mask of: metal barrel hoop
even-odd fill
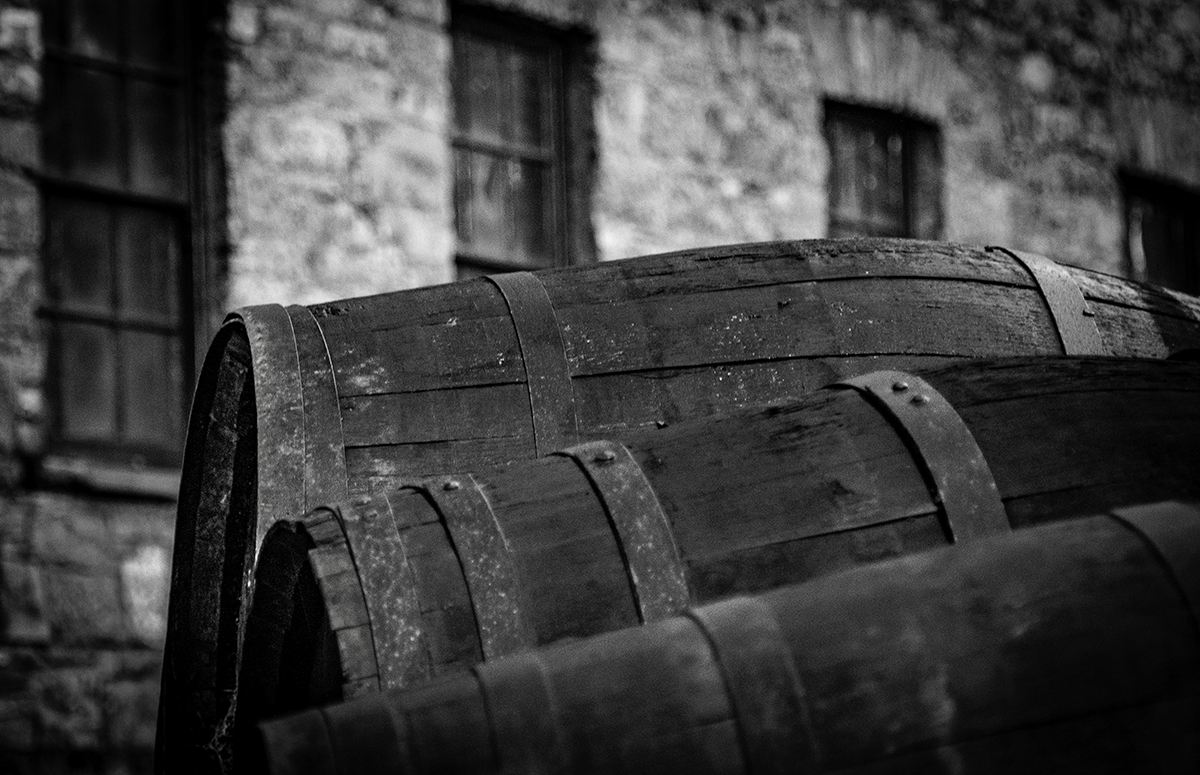
[[[588,477],[605,510],[626,563],[626,569],[641,621],[648,622],[680,614],[691,600],[684,567],[669,523],[656,494],[638,463],[624,445],[610,441],[594,441],[577,445],[554,453],[574,459]]]
[[[451,545],[463,569],[468,592],[478,628],[483,656],[489,660],[536,646],[536,636],[524,602],[524,594],[509,544],[487,498],[476,480],[469,474],[428,477],[416,488],[424,492],[436,509],[450,537]]]
[[[985,458],[969,429],[950,403],[926,381],[912,374],[891,370],[882,370],[836,383],[832,387],[853,388],[904,433],[917,453],[918,463],[924,470],[932,487],[932,493],[944,516],[952,541],[956,543],[1011,531],[1010,525],[997,487]]]
[[[1200,545],[1194,540],[1195,526],[1200,519],[1200,504],[1169,501],[1160,503],[1113,509],[1111,515],[1138,533],[1148,542],[1174,578],[1187,602],[1200,633]]]
[[[1067,268],[1042,255],[1000,247],[991,246],[986,249],[990,252],[1003,252],[1019,262],[1033,278],[1048,308],[1064,350],[1064,354],[1069,356],[1100,355],[1108,354],[1096,323],[1095,314],[1090,308],[1083,293]]]
[[[540,280],[531,272],[515,272],[491,276],[486,278],[498,288],[507,305],[515,328],[525,370],[536,456],[542,456],[573,442],[578,438],[578,421],[570,375],[560,328],[551,300]]]

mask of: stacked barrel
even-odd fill
[[[394,772],[776,772],[1044,769],[1195,771],[1200,526],[1187,504],[1134,509],[1156,501],[1200,501],[1200,363],[1200,300],[1006,250],[891,240],[846,240],[740,246],[483,279],[305,308],[256,307],[232,315],[210,349],[193,407],[178,525],[156,762],[163,772],[239,769],[356,771],[374,761]]]

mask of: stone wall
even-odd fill
[[[938,124],[944,145],[944,238],[1038,250],[1071,262],[1118,273],[1125,267],[1119,170],[1130,170],[1200,188],[1200,13],[1189,0],[1147,0],[1121,4],[1091,0],[756,0],[468,0],[590,33],[595,42],[595,169],[591,216],[599,254],[606,259],[722,242],[825,236],[828,155],[820,128],[825,97],[906,111]],[[450,280],[454,269],[449,138],[447,3],[442,0],[231,0],[228,11],[228,102],[225,129],[230,245],[224,307],[261,302],[311,302]],[[152,746],[173,510],[169,500],[100,494],[67,484],[32,489],[24,472],[40,448],[44,343],[35,312],[41,296],[37,108],[41,92],[39,12],[33,0],[0,0],[0,378],[0,770],[145,771]]]

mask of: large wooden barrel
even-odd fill
[[[1200,344],[1200,303],[1193,298],[997,249],[887,240],[792,242],[702,250],[568,269],[523,273],[305,307],[258,306],[234,312],[216,337],[200,375],[189,428],[177,525],[159,724],[157,766],[173,771],[219,768],[235,695],[242,629],[256,548],[271,523],[327,503],[390,489],[409,476],[478,468],[596,438],[784,396],[794,396],[833,379],[884,366],[908,367],[960,357],[1076,353],[1161,357]]]
[[[1200,364],[1112,358],[1028,359],[966,362],[917,375],[893,371],[871,373],[791,401],[631,435],[622,443],[590,442],[555,455],[467,475],[437,476],[358,502],[318,509],[299,522],[281,521],[268,535],[257,567],[257,595],[247,623],[236,727],[245,731],[266,716],[390,688],[566,638],[582,637],[676,614],[690,604],[773,588],[870,561],[1129,504],[1174,497],[1200,498]]]
[[[411,691],[387,693],[262,724],[261,741],[270,773],[460,773],[677,773],[689,775],[837,773],[1196,773],[1200,761],[1200,508],[1178,502],[1124,509],[1113,515],[1070,520],[863,567],[758,596],[727,599],[658,623],[499,660]]]

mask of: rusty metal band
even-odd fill
[[[528,618],[523,592],[509,545],[486,497],[473,477],[466,474],[427,478],[420,487],[434,505],[449,534],[453,548],[462,568],[479,632],[483,656],[488,660],[536,646],[534,629]]]
[[[606,512],[625,561],[626,570],[641,621],[648,622],[679,614],[688,605],[690,598],[684,567],[667,518],[650,483],[641,468],[624,445],[609,441],[593,441],[574,446],[555,453],[574,459],[589,478]]]
[[[1200,504],[1172,501],[1111,510],[1112,514],[1142,536],[1151,544],[1170,571],[1182,592],[1192,613],[1196,625],[1200,629],[1200,539]]]
[[[336,642],[343,681],[343,695],[347,697],[365,690],[375,692],[379,690],[379,670],[363,586],[352,558],[339,506],[329,506],[316,509],[302,516],[301,521],[316,546],[308,551],[309,563],[320,590],[328,620]]]
[[[527,651],[499,661],[475,666],[473,670],[484,698],[499,759],[499,771],[509,773],[538,773],[542,775],[565,775],[571,771],[565,745],[566,735],[560,723],[560,714],[541,655],[536,651]]]
[[[853,388],[895,425],[903,430],[915,451],[918,464],[924,468],[936,503],[941,507],[953,542],[958,543],[990,535],[1009,532],[1011,528],[999,492],[983,454],[963,420],[945,398],[921,378],[901,371],[883,370],[840,382],[834,386]]]
[[[383,690],[404,687],[429,676],[428,663],[415,578],[394,520],[388,498],[362,499],[340,510],[341,524],[360,583],[370,625],[380,684]]]
[[[748,772],[775,775],[820,771],[817,741],[800,676],[791,652],[780,630],[774,611],[760,598],[736,597],[690,610],[685,614],[696,623],[708,638],[723,676],[734,709]]]
[[[486,277],[498,288],[505,300],[515,327],[526,375],[536,455],[541,456],[574,441],[578,436],[576,411],[570,375],[560,328],[550,299],[540,280],[531,272],[515,272]]]
[[[257,421],[257,450],[260,463],[257,486],[257,504],[256,549],[260,544],[267,530],[277,519],[292,519],[307,510],[304,500],[305,465],[304,456],[304,410],[296,341],[291,319],[284,307],[276,304],[249,306],[234,312],[226,319],[227,323],[239,321],[244,325],[250,345]]]
[[[1037,254],[998,247],[988,247],[992,251],[1003,251],[1019,262],[1033,278],[1049,310],[1066,355],[1107,355],[1094,315],[1078,285],[1067,268],[1048,258]]]
[[[339,398],[325,338],[315,318],[305,306],[292,305],[286,311],[291,321],[295,339],[302,396],[304,439],[304,487],[305,509],[311,509],[325,504],[345,501],[349,495]]]

